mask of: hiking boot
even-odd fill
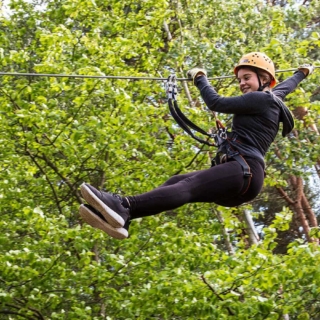
[[[81,216],[84,221],[91,226],[95,228],[99,229],[103,231],[112,237],[116,239],[123,239],[128,238],[128,226],[129,228],[130,221],[128,220],[125,226],[120,228],[115,228],[108,224],[100,212],[99,212],[95,209],[89,205],[85,204],[81,204],[79,210]]]
[[[97,190],[89,184],[83,183],[80,187],[81,193],[83,198],[93,207],[102,214],[104,218],[112,227],[116,228],[120,228],[124,226],[126,222],[130,217],[130,210],[122,205],[123,198],[118,195],[113,194]]]

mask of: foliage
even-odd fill
[[[205,204],[191,204],[168,213],[133,221],[128,240],[120,242],[109,238],[101,232],[84,225],[78,215],[80,201],[79,186],[84,180],[98,187],[129,195],[144,192],[158,186],[173,174],[208,167],[210,150],[204,148],[194,160],[201,146],[182,133],[168,115],[162,82],[59,77],[14,77],[2,74],[0,90],[1,145],[0,220],[0,307],[1,319],[194,319],[195,315],[202,319],[279,319],[287,313],[293,319],[315,319],[319,314],[319,248],[313,243],[305,244],[302,238],[291,243],[286,255],[273,254],[278,230],[288,229],[287,209],[280,209],[271,225],[264,229],[265,239],[256,246],[247,247],[245,237],[241,237],[244,226],[232,210]],[[261,1],[150,0],[146,1],[87,1],[83,0],[35,1],[11,0],[10,14],[4,11],[0,21],[0,51],[2,72],[17,72],[92,75],[151,76],[167,76],[173,69],[181,78],[189,67],[200,64],[207,68],[210,76],[229,75],[235,63],[243,53],[253,50],[264,51],[275,60],[277,69],[288,69],[316,57],[320,44],[317,34],[320,0],[303,5],[288,1],[287,6],[270,6]],[[292,173],[305,177],[319,157],[318,137],[298,123],[299,139],[277,139],[276,144],[284,158],[280,167],[272,150],[267,157],[268,171],[272,173],[266,181],[266,186],[278,186],[286,183],[285,177]],[[314,72],[287,101],[290,108],[306,104],[310,111],[308,119],[319,126],[319,101],[310,102],[310,95],[319,89],[319,72]],[[179,95],[179,102],[186,112],[199,126],[209,129],[214,119],[201,102],[190,107],[182,90]],[[212,81],[221,94],[228,96],[238,94],[235,80]],[[222,244],[222,228],[230,232],[235,253],[230,255]],[[224,217],[224,226],[219,222],[215,214],[218,209]],[[191,96],[198,99],[199,93],[190,85]],[[259,200],[258,208],[263,208],[265,193]],[[163,26],[165,22],[169,26],[171,39]],[[280,81],[291,74],[287,72],[279,75]]]

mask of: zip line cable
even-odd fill
[[[27,77],[54,77],[59,78],[57,77],[64,78],[84,78],[107,79],[113,79],[136,80],[140,80],[161,81],[167,81],[167,78],[157,77],[149,77],[127,76],[104,76],[92,75],[60,74],[56,74],[34,73],[26,73],[6,72],[0,72],[0,76]],[[217,80],[231,78],[236,77],[233,75],[227,75],[229,76],[208,77],[208,80]],[[299,70],[294,68],[289,69],[275,71],[275,73],[280,73],[294,71]],[[190,81],[193,79],[187,78],[176,78],[177,81]],[[320,68],[320,66],[316,66],[313,68]]]

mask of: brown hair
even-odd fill
[[[265,81],[271,83],[272,78],[270,74],[266,71],[262,70],[259,68],[251,66],[241,66],[236,70],[239,71],[241,69],[248,69],[254,72],[261,78]]]

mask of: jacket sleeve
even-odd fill
[[[210,84],[205,76],[200,76],[195,79],[195,84],[199,90],[202,97],[209,109],[220,113],[233,114],[260,114],[265,112],[266,107],[269,103],[273,103],[271,97],[263,92],[252,92],[238,96],[234,97],[226,97],[220,96]]]
[[[294,75],[288,78],[282,82],[280,83],[274,88],[272,90],[273,93],[283,101],[286,96],[286,95],[290,94],[306,76],[305,75],[302,71],[298,71],[294,73]]]

